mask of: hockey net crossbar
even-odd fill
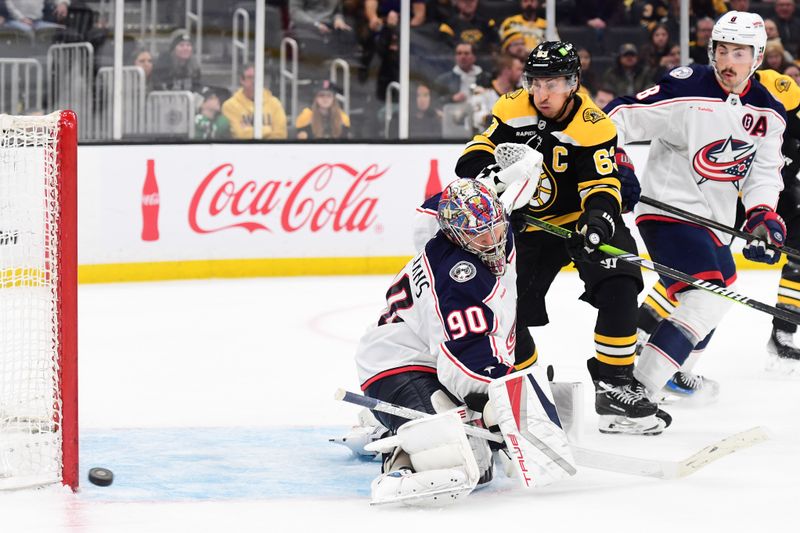
[[[25,117],[0,115],[0,489],[14,489],[60,482],[75,489],[78,483],[77,384],[77,122],[73,112],[63,111],[44,116]]]

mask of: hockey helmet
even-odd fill
[[[466,250],[476,255],[489,269],[495,276],[500,277],[505,273],[506,263],[507,219],[501,203],[495,193],[481,183],[473,179],[462,178],[454,181],[445,188],[438,203],[437,217],[441,230],[449,240]]]
[[[580,59],[572,43],[564,41],[545,41],[536,46],[530,53],[524,67],[523,76],[523,85],[526,91],[530,90],[531,79],[545,77],[567,77],[571,84],[577,87],[580,74]]]
[[[750,71],[751,76],[762,62],[766,45],[767,37],[762,17],[756,13],[729,11],[718,19],[713,28],[708,47],[709,62],[716,69],[716,62],[714,57],[715,43],[722,42],[751,46],[753,50],[753,60]]]

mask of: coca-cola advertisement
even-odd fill
[[[236,260],[281,260],[300,269],[328,259],[338,260],[339,269],[345,273],[359,263],[394,265],[389,259],[401,260],[415,254],[412,231],[417,206],[454,177],[452,170],[461,151],[460,146],[430,145],[250,145],[81,146],[79,243],[81,264],[126,264],[179,262],[181,269],[198,261],[228,261],[225,268],[235,268]]]

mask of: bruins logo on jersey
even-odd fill
[[[543,169],[540,178],[539,186],[529,202],[529,207],[531,210],[536,212],[545,210],[552,205],[555,200],[557,193],[557,183],[546,169]]]
[[[596,109],[592,108],[586,108],[583,113],[583,120],[586,122],[596,123],[602,120],[607,117],[603,113]]]
[[[777,78],[775,81],[775,85],[776,89],[779,93],[788,91],[790,87],[790,81],[784,78]]]

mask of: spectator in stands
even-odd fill
[[[590,51],[583,47],[577,49],[577,51],[580,61],[581,66],[580,81],[584,93],[594,93],[597,86],[597,79],[596,72],[591,68],[592,58]]]
[[[611,25],[621,23],[624,16],[623,0],[575,0],[575,8],[572,14],[572,22],[576,25],[586,25],[592,28],[599,33],[603,32],[610,23]]]
[[[400,0],[364,0],[364,14],[367,20],[370,30],[376,33],[380,31],[385,24],[394,27],[399,25]],[[410,24],[413,28],[425,24],[426,16],[426,5],[425,0],[411,0],[411,4],[412,10]]]
[[[477,63],[473,45],[468,42],[463,42],[456,45],[455,56],[455,66],[449,71],[437,77],[434,84],[436,94],[440,105],[451,103],[466,103],[476,86],[488,87],[491,81],[488,76]]]
[[[681,65],[680,50],[680,45],[672,44],[667,54],[663,56],[658,67],[654,69],[651,69],[653,73],[652,80],[653,84],[657,83],[666,75],[671,71]]]
[[[648,42],[642,45],[639,57],[641,62],[647,65],[652,71],[663,67],[662,60],[669,53],[671,46],[670,34],[665,24],[656,24],[650,32]]]
[[[254,129],[255,67],[251,64],[247,64],[243,67],[240,77],[241,88],[236,91],[222,106],[222,112],[228,120],[231,126],[232,137],[239,139],[253,139]],[[287,125],[286,116],[281,102],[265,87],[263,91],[263,115],[262,138],[267,139],[287,139]]]
[[[721,15],[728,11],[728,8],[723,0],[691,0],[690,7],[691,14],[697,18],[702,18],[707,17],[715,20]]]
[[[768,18],[764,20],[764,25],[765,31],[767,35],[767,44],[773,43],[781,45],[784,49],[784,56],[787,62],[795,61],[793,57],[785,48],[780,37],[779,31],[777,26],[774,20]]]
[[[196,58],[194,57],[192,41],[188,33],[182,32],[173,37],[168,53],[160,55],[153,69],[153,88],[157,90],[178,91],[191,91],[198,92],[202,89],[201,80],[201,70]]]
[[[10,19],[10,15],[5,4],[5,0],[0,0],[0,27],[2,27],[6,20]]]
[[[526,45],[524,37],[520,32],[511,31],[503,36],[501,47],[501,53],[507,54],[520,59],[523,63],[526,61],[530,51]]]
[[[771,69],[782,73],[789,64],[785,57],[785,51],[782,45],[779,43],[772,42],[767,44],[765,48],[764,59],[762,64],[759,70]]]
[[[494,19],[487,19],[478,14],[478,0],[455,0],[457,10],[456,14],[440,25],[439,29],[442,39],[455,48],[457,44],[463,42],[472,44],[475,54],[482,55],[488,55],[496,51],[499,40]]]
[[[380,31],[376,40],[376,51],[380,61],[377,78],[376,95],[379,101],[385,101],[386,90],[391,82],[398,81],[399,77],[399,28],[395,26],[384,25]]]
[[[509,32],[520,32],[524,37],[526,47],[530,50],[534,48],[541,42],[545,40],[545,31],[547,27],[547,20],[538,16],[539,0],[520,0],[521,13],[511,16],[502,21],[499,31],[501,41]],[[557,34],[553,40],[560,40]]]
[[[635,94],[652,84],[652,71],[640,61],[637,47],[631,43],[621,45],[615,65],[606,70],[602,77],[602,84],[611,90],[614,94],[621,95]]]
[[[727,2],[728,10],[748,12],[750,11],[750,0],[730,0]]]
[[[198,113],[195,117],[195,122],[194,139],[212,140],[213,139],[226,139],[230,138],[230,123],[226,117],[221,113],[221,104],[219,96],[212,88],[204,88],[201,94],[202,98],[202,102]]]
[[[695,28],[695,41],[690,41],[689,54],[692,63],[703,65],[709,64],[708,53],[708,45],[714,24],[714,20],[709,17],[703,17],[697,21]]]
[[[139,48],[132,54],[132,64],[139,67],[143,70],[145,77],[145,86],[146,92],[150,92],[152,89],[152,81],[153,63],[152,56],[149,50],[143,48]]]
[[[301,140],[312,139],[340,139],[349,138],[350,126],[350,118],[340,107],[336,97],[340,90],[329,80],[324,80],[318,84],[312,105],[303,109],[296,119],[296,137]]]
[[[794,63],[790,63],[784,68],[783,73],[784,74],[791,77],[800,85],[800,66]]]
[[[354,49],[355,41],[352,28],[345,20],[342,0],[289,0],[289,9],[292,31],[296,40],[303,46],[311,42],[319,43],[324,47],[334,47],[330,52],[331,56]]]
[[[5,21],[4,27],[24,32],[31,35],[35,32],[40,30],[64,28],[62,24],[46,20],[64,21],[68,13],[69,0],[54,0],[48,7],[52,8],[52,13],[47,13],[45,0],[5,0],[7,13],[11,17]]]
[[[593,100],[596,105],[601,109],[602,109],[616,97],[616,96],[612,90],[606,87],[601,86],[596,92]]]
[[[414,93],[415,97],[413,101],[412,111],[409,117],[409,136],[413,139],[437,139],[442,137],[442,113],[440,109],[434,107],[430,87],[424,84],[418,84]]]
[[[643,4],[641,19],[641,25],[651,32],[653,31],[657,24],[663,24],[666,22],[669,15],[669,0],[648,0]]]
[[[489,87],[475,87],[469,100],[473,108],[473,126],[475,131],[483,131],[490,125],[493,106],[501,96],[519,88],[524,64],[518,59],[509,55],[501,55],[495,62],[495,76],[491,81]]]
[[[794,0],[776,0],[773,7],[775,14],[773,18],[778,28],[780,37],[783,44],[787,49],[794,50],[800,43],[800,20],[794,16],[796,6]]]

